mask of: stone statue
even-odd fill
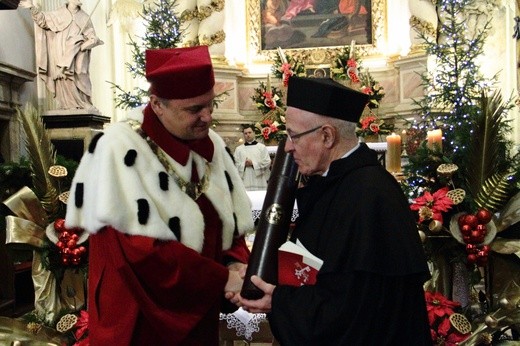
[[[33,5],[31,0],[22,0],[19,7],[30,8],[33,19],[37,26],[35,36],[36,41],[40,43],[40,50],[37,46],[37,66],[39,75],[45,83],[48,90],[52,93],[58,104],[58,109],[69,110],[83,109],[98,112],[91,102],[92,87],[89,74],[89,69],[91,49],[104,43],[96,35],[89,15],[81,9],[81,0],[68,0],[65,5],[54,11],[42,12],[38,7]]]

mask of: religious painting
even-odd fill
[[[248,16],[249,48],[253,50],[253,60],[269,60],[279,47],[284,50],[295,51],[306,60],[312,55],[311,62],[316,64],[330,62],[330,51],[336,51],[354,41],[358,48],[364,47],[365,53],[373,53],[377,40],[384,35],[385,15],[385,0],[248,0]]]
[[[268,50],[279,47],[283,49],[294,48],[305,48],[335,46],[339,46],[354,40],[359,44],[372,44],[371,25],[371,0],[260,0],[261,20],[261,49]]]

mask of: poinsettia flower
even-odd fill
[[[265,139],[269,139],[269,136],[271,132],[271,128],[269,127],[263,127],[261,131],[262,135]]]
[[[373,91],[371,87],[367,86],[363,86],[361,89],[361,93],[362,92],[368,95],[372,95],[373,93]]]
[[[364,129],[365,129],[369,128],[370,124],[372,124],[376,119],[376,117],[374,116],[366,116],[360,120],[361,124],[361,128]]]
[[[287,63],[283,63],[281,66],[281,71],[283,74],[283,84],[286,88],[288,85],[288,83],[289,77],[293,75],[294,74],[291,68],[291,64]]]
[[[87,330],[88,330],[88,326],[89,316],[88,312],[84,310],[80,310],[80,315],[77,322],[76,322],[75,326],[77,329],[75,332],[75,336],[78,340],[82,338]]]
[[[432,340],[435,345],[450,346],[455,346],[466,339],[469,335],[462,334],[454,330],[450,333],[451,327],[451,323],[449,318],[444,318],[439,324],[437,331],[431,329]]]
[[[448,211],[453,206],[453,202],[447,195],[449,188],[445,187],[438,190],[432,194],[428,191],[425,191],[423,195],[416,198],[411,206],[410,205],[411,210],[415,211],[419,210],[423,207],[427,207],[431,209],[433,213],[432,219],[440,221],[442,224],[443,220],[442,212]],[[425,220],[420,218],[419,223]]]
[[[353,83],[357,83],[360,82],[359,75],[358,77],[358,72],[357,68],[353,67],[349,67],[347,70],[348,77],[350,78]]]
[[[273,98],[273,96],[271,92],[266,92],[262,94],[265,97],[264,102],[265,105],[271,109],[275,109],[276,107],[276,102]]]
[[[88,346],[90,345],[89,340],[89,338],[87,337],[83,339],[78,341],[77,342],[72,345],[74,346]]]
[[[355,67],[353,68],[357,67],[357,61],[354,59],[348,59],[346,64],[347,64],[348,67]]]
[[[437,318],[441,318],[445,316],[448,316],[454,313],[454,309],[460,307],[460,303],[452,301],[443,296],[441,293],[437,292],[431,293],[433,292],[425,291],[425,298],[427,306],[428,318],[431,326]]]
[[[372,132],[377,133],[378,133],[380,129],[379,124],[378,124],[374,122],[369,125],[369,128]]]

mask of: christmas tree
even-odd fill
[[[513,143],[508,138],[511,128],[506,114],[514,105],[511,99],[503,100],[500,91],[494,88],[497,78],[486,79],[482,74],[476,61],[482,54],[485,41],[491,28],[491,20],[484,11],[475,5],[475,0],[438,0],[437,5],[439,14],[438,37],[433,38],[424,33],[418,32],[425,45],[426,53],[436,60],[436,69],[421,76],[426,92],[424,98],[417,100],[419,119],[412,124],[411,137],[407,147],[409,158],[409,165],[405,167],[405,171],[410,177],[407,191],[413,194],[417,187],[426,185],[433,190],[445,183],[436,178],[436,168],[443,163],[455,163],[459,168],[453,183],[467,192],[465,202],[468,208],[485,207],[494,212],[499,210],[519,190],[518,173],[520,167],[518,155],[512,155]],[[425,138],[426,131],[441,128],[443,137],[442,150],[429,149],[424,140],[413,142],[414,136]],[[500,195],[489,199],[492,190],[501,191]]]
[[[137,41],[131,38],[132,56],[133,63],[126,63],[127,69],[134,79],[144,79],[145,75],[145,51],[148,49],[156,49],[175,48],[181,42],[182,36],[180,29],[181,24],[181,20],[175,12],[176,0],[159,0],[150,5],[143,4],[142,18],[146,28],[144,37],[139,37]],[[116,90],[116,107],[124,109],[137,107],[145,103],[145,99],[148,95],[147,91],[141,88],[137,87],[130,91],[126,91],[121,87],[112,83]]]
[[[508,138],[511,128],[507,115],[514,105],[512,98],[504,100],[500,90],[496,88],[496,75],[488,79],[481,74],[477,60],[482,55],[485,41],[491,28],[490,10],[484,6],[479,7],[475,0],[437,0],[438,19],[438,36],[434,38],[419,32],[427,54],[435,61],[435,69],[422,75],[425,97],[416,101],[418,117],[407,131],[407,141],[405,146],[409,161],[404,167],[405,177],[401,185],[411,200],[411,209],[416,212],[417,222],[432,269],[432,278],[425,286],[425,290],[457,301],[458,308],[440,319],[430,320],[433,341],[437,344],[455,338],[459,345],[495,344],[495,341],[508,339],[507,330],[518,340],[518,307],[520,288],[514,280],[519,277],[520,269],[513,245],[520,236],[519,222],[508,222],[518,210],[520,167],[519,155],[512,152],[513,144]],[[507,269],[508,277],[493,276],[493,264],[508,258],[513,255],[516,264]],[[434,130],[442,132],[442,141],[435,141],[432,134]],[[473,323],[473,332],[469,323],[467,316]]]

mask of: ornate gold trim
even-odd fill
[[[410,18],[409,22],[412,29],[415,30],[424,35],[432,38],[436,38],[437,32],[436,34],[436,30],[434,26],[431,22],[426,21],[413,15]]]
[[[277,53],[276,49],[270,50],[261,50],[261,21],[260,0],[247,0],[246,8],[247,16],[247,32],[248,54],[252,63],[265,63],[273,61],[274,57]],[[360,45],[356,45],[356,51],[357,57],[382,54],[378,49],[379,43],[386,40],[387,29],[386,28],[386,0],[372,0],[372,44]],[[335,47],[304,48],[294,49],[283,49],[290,55],[302,61],[306,64],[317,64],[330,63],[335,56],[340,53],[343,46]],[[351,42],[345,42],[346,46]]]

